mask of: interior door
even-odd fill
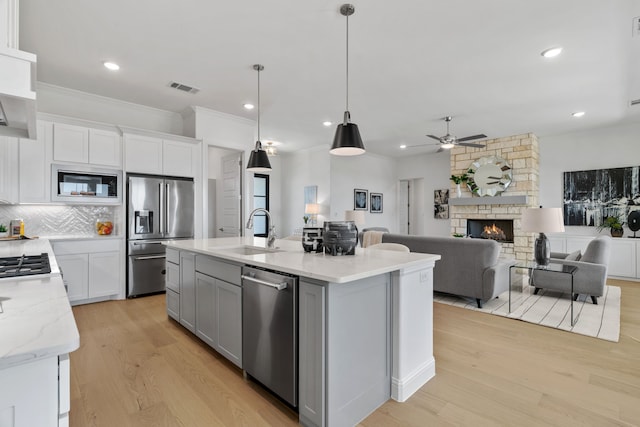
[[[241,153],[234,153],[221,159],[222,165],[222,193],[221,197],[222,207],[222,212],[220,224],[216,237],[235,237],[241,235],[242,228],[241,224],[242,210],[242,166]]]

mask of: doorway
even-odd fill
[[[399,221],[398,228],[400,234],[415,235],[424,235],[425,225],[424,223],[425,213],[424,178],[417,178],[413,179],[399,180],[399,202],[398,215]]]

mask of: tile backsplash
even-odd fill
[[[110,219],[114,225],[113,235],[123,235],[125,230],[119,230],[119,224],[120,206],[90,206],[62,205],[0,205],[0,224],[5,224],[9,229],[9,224],[12,219],[22,219],[25,224],[25,236],[50,236],[73,235],[96,236],[96,220],[101,219]]]

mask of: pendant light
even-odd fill
[[[258,91],[257,114],[257,135],[258,137],[253,151],[251,151],[250,157],[247,166],[247,171],[258,172],[267,172],[272,170],[267,153],[263,150],[261,141],[260,140],[260,71],[264,70],[264,66],[256,63],[252,68],[258,72]]]
[[[344,114],[343,123],[337,126],[333,143],[330,152],[331,154],[343,156],[350,156],[363,154],[365,150],[357,125],[350,122],[350,115],[348,103],[348,78],[349,42],[348,17],[354,13],[356,8],[351,4],[343,4],[340,9],[340,13],[346,17],[346,108]]]

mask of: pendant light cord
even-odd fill
[[[258,94],[257,101],[258,99],[257,105],[258,103],[257,120],[257,131],[258,141],[260,141],[260,71],[261,71],[259,66],[257,70],[258,72]]]
[[[346,109],[345,109],[348,113],[349,107],[349,25],[348,20],[349,22],[349,17],[347,14],[346,19]]]

